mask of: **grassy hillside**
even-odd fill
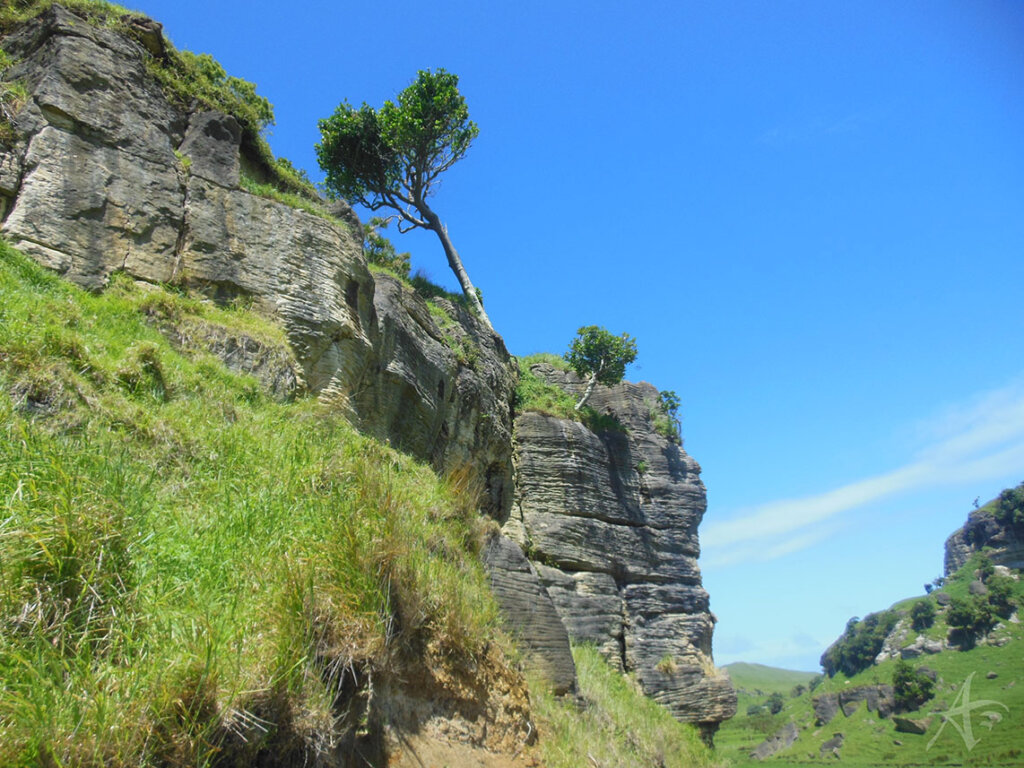
[[[367,732],[364,682],[369,674],[401,676],[415,666],[509,663],[494,647],[515,650],[498,628],[496,609],[476,553],[487,524],[477,517],[474,490],[463,472],[440,480],[429,469],[362,435],[311,399],[274,400],[253,377],[229,372],[205,347],[231,337],[259,345],[281,366],[291,359],[280,329],[242,308],[221,308],[118,276],[103,295],[87,294],[51,275],[0,241],[0,681],[0,766],[163,766],[300,765]],[[679,724],[587,649],[578,649],[580,698],[558,699],[547,694],[543,680],[533,680],[534,718],[542,740],[516,764],[573,766],[588,752],[602,765],[655,764],[676,767],[714,763],[692,727]]]
[[[821,755],[821,745],[841,732],[840,760],[843,764],[861,766],[914,765],[990,765],[1019,766],[1024,763],[1024,739],[1021,735],[1024,712],[1024,626],[1013,619],[997,619],[994,629],[970,647],[971,642],[931,655],[924,655],[910,661],[915,668],[928,667],[938,675],[934,698],[901,716],[928,721],[925,735],[896,732],[893,720],[880,718],[861,703],[848,718],[841,711],[826,725],[816,726],[812,699],[827,693],[839,693],[862,685],[891,684],[897,662],[891,659],[850,676],[840,672],[826,679],[812,692],[786,700],[779,714],[747,716],[743,707],[735,719],[724,724],[716,741],[722,754],[739,766],[766,765],[776,768],[836,761],[834,757]],[[949,610],[937,604],[940,591],[952,598],[966,598],[978,564],[974,559],[933,594],[902,601],[891,607],[909,629],[903,645],[909,645],[918,634],[940,640],[963,640],[948,624]],[[790,722],[796,724],[800,736],[793,746],[762,762],[747,757],[755,746]],[[930,601],[937,609],[934,625],[918,632],[909,627],[909,611],[917,601]],[[1011,591],[1018,605],[1024,604],[1024,583],[1015,580]],[[964,695],[976,708],[956,713],[965,704]],[[949,713],[949,722],[943,724],[942,713]],[[970,732],[966,739],[963,734],[969,722]]]
[[[429,643],[472,660],[496,634],[496,611],[476,554],[482,526],[464,477],[442,482],[428,469],[365,437],[309,399],[276,403],[250,377],[234,374],[200,347],[205,328],[213,336],[241,334],[285,355],[280,331],[247,311],[224,310],[119,278],[105,295],[89,295],[59,281],[4,245],[0,251],[0,561],[0,765],[75,765],[206,764],[242,733],[241,755],[264,748],[311,750],[331,729],[338,697],[349,696],[346,670],[399,669]],[[157,328],[173,326],[197,341],[194,351],[178,351]]]

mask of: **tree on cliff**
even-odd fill
[[[620,336],[615,336],[603,328],[596,326],[579,327],[577,337],[572,341],[569,351],[563,356],[576,373],[582,378],[589,379],[582,398],[575,405],[575,411],[581,410],[593,392],[597,383],[610,386],[623,380],[626,365],[633,362],[637,355],[636,340],[624,333]]]
[[[416,80],[397,96],[397,103],[387,100],[378,111],[364,103],[359,110],[344,101],[331,117],[319,122],[322,139],[316,146],[319,163],[325,173],[327,190],[376,211],[385,208],[394,211],[400,233],[420,228],[433,231],[440,240],[450,267],[457,278],[467,301],[489,328],[493,329],[481,301],[441,220],[427,202],[440,175],[463,157],[480,130],[469,118],[467,106],[457,87],[458,77],[441,69],[419,71]]]

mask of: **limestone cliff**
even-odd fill
[[[443,470],[472,465],[485,487],[488,511],[497,515],[511,500],[510,404],[515,372],[502,341],[461,308],[441,302],[450,316],[450,329],[440,328],[422,298],[396,281],[372,276],[362,256],[359,222],[348,210],[345,220],[320,217],[250,193],[238,186],[243,167],[261,176],[243,151],[240,125],[229,115],[174,106],[147,71],[148,50],[130,37],[92,26],[56,5],[42,17],[3,39],[4,49],[18,62],[8,75],[24,82],[33,98],[15,120],[18,141],[0,156],[0,207],[3,235],[25,252],[85,288],[101,289],[115,270],[144,281],[178,285],[200,291],[220,301],[242,299],[279,320],[287,332],[306,389],[344,409],[364,429]]]
[[[727,674],[715,672],[710,649],[714,622],[697,563],[699,548],[697,530],[707,504],[699,466],[678,443],[656,431],[653,417],[659,393],[650,385],[626,382],[612,387],[598,387],[591,399],[592,408],[615,419],[623,429],[594,432],[579,423],[530,412],[519,414],[516,420],[517,497],[506,529],[523,542],[571,635],[575,640],[594,643],[613,664],[635,674],[644,691],[670,709],[679,719],[699,723],[709,732],[735,713],[736,697]],[[578,397],[584,385],[575,375],[542,363],[532,366],[534,374]]]
[[[994,564],[1016,569],[1024,569],[1024,527],[1005,523],[1000,520],[993,508],[997,499],[979,509],[972,511],[964,525],[949,536],[945,544],[944,565],[944,573],[948,576],[961,568],[974,553],[984,550]]]
[[[370,271],[362,255],[360,222],[344,204],[323,217],[244,190],[242,176],[267,177],[244,144],[243,132],[233,117],[171,100],[148,71],[155,46],[118,32],[90,25],[58,5],[1,40],[16,63],[6,76],[22,80],[32,98],[14,120],[15,143],[0,147],[0,232],[22,251],[81,286],[101,291],[116,271],[140,281],[180,286],[220,302],[243,301],[281,323],[295,359],[264,373],[262,356],[243,338],[207,338],[204,345],[231,365],[269,378],[282,398],[304,390],[346,413],[358,427],[446,472],[462,472],[481,493],[483,509],[527,545],[532,562],[508,539],[495,535],[485,552],[496,596],[522,638],[528,657],[536,657],[562,692],[573,689],[575,677],[566,631],[579,640],[596,642],[618,667],[635,673],[643,688],[684,720],[702,723],[707,732],[736,709],[728,678],[714,674],[711,658],[712,617],[697,565],[697,528],[706,506],[698,466],[680,447],[654,432],[648,408],[656,393],[649,385],[626,384],[594,393],[593,405],[616,416],[627,431],[592,433],[581,425],[524,412],[515,421],[519,449],[514,453],[512,401],[517,372],[501,338],[456,303],[436,299],[432,308],[402,281]],[[580,383],[552,369],[543,374],[572,392]],[[519,461],[518,488],[513,483],[514,458]]]

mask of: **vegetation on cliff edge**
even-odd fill
[[[267,99],[257,94],[254,83],[227,74],[223,67],[209,54],[198,54],[185,50],[178,50],[164,37],[164,56],[147,56],[148,70],[160,84],[170,100],[189,110],[194,102],[201,108],[217,110],[235,117],[243,130],[243,146],[264,166],[275,189],[314,201],[319,199],[319,194],[304,172],[295,168],[285,158],[275,158],[263,134],[265,129],[274,123],[273,107]],[[55,4],[65,7],[90,24],[115,30],[129,36],[136,34],[128,20],[140,15],[119,5],[99,0],[12,0],[0,6],[0,33],[5,33],[16,25],[38,16]]]

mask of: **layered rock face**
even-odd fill
[[[24,252],[85,288],[101,289],[115,270],[140,280],[179,285],[204,292],[220,302],[240,298],[282,322],[302,374],[299,385],[341,408],[364,429],[445,471],[466,466],[482,487],[488,512],[503,517],[511,502],[511,398],[516,374],[501,340],[459,307],[445,305],[451,320],[441,328],[422,299],[394,280],[374,279],[363,260],[359,220],[331,221],[243,191],[238,184],[243,167],[257,177],[264,175],[243,152],[241,129],[233,117],[213,112],[182,110],[171,103],[147,71],[148,49],[140,42],[109,30],[96,28],[58,6],[5,38],[2,46],[17,62],[8,75],[23,80],[33,98],[14,122],[19,141],[0,155],[0,211],[3,235]]]
[[[697,528],[706,504],[698,466],[680,447],[654,432],[649,412],[657,393],[648,385],[625,384],[593,394],[593,406],[618,418],[628,431],[594,433],[578,424],[527,413],[517,418],[519,484],[514,488],[512,402],[517,372],[501,340],[462,307],[439,298],[432,307],[399,280],[370,272],[362,256],[360,224],[348,210],[331,221],[249,193],[239,186],[243,172],[261,179],[265,174],[242,146],[242,131],[232,116],[174,105],[147,71],[147,61],[162,50],[152,22],[138,22],[147,33],[140,41],[90,24],[56,5],[1,41],[16,63],[7,76],[23,80],[32,98],[15,120],[16,144],[0,148],[0,230],[18,248],[81,286],[100,291],[115,271],[146,282],[183,286],[221,302],[241,299],[281,322],[295,361],[270,361],[245,338],[206,338],[202,343],[233,367],[257,374],[283,397],[305,389],[346,413],[357,426],[445,472],[460,472],[468,490],[481,492],[483,510],[502,523],[533,559],[505,537],[493,537],[485,554],[496,595],[531,655],[537,657],[559,690],[571,691],[576,681],[565,628],[579,641],[595,642],[615,666],[634,672],[646,691],[682,719],[703,724],[707,733],[736,710],[729,678],[714,674],[711,659],[712,617],[697,565]],[[579,392],[580,382],[551,368],[542,374],[568,391]],[[190,345],[179,329],[165,329],[175,344]]]
[[[521,541],[537,569],[570,634],[577,641],[594,643],[615,666],[635,674],[645,692],[683,720],[699,723],[712,732],[719,722],[735,714],[736,696],[727,674],[715,672],[711,655],[713,621],[697,563],[699,552],[697,530],[707,504],[698,464],[677,443],[656,432],[652,415],[659,397],[652,385],[627,383],[596,389],[589,404],[598,412],[616,418],[625,431],[593,431],[578,423],[530,412],[519,414],[516,420],[517,497],[505,530]],[[576,376],[539,363],[533,373],[577,396],[584,387]]]
[[[988,548],[987,554],[994,564],[1016,569],[1024,569],[1024,531],[1001,523],[990,509],[982,508],[971,512],[964,526],[953,533],[945,542],[944,571],[947,576],[960,569],[975,552]]]

